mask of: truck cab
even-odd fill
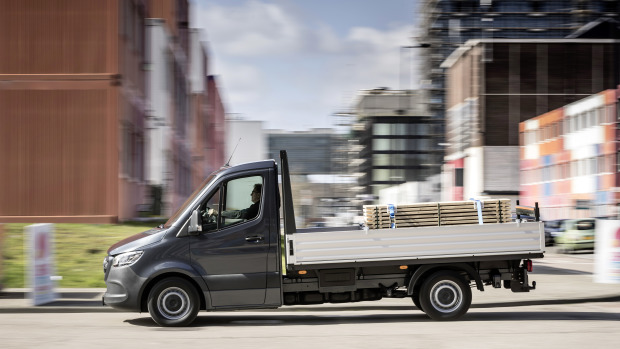
[[[277,167],[275,161],[267,160],[222,169],[209,176],[164,225],[121,241],[110,248],[104,263],[105,278],[107,289],[103,297],[104,303],[113,307],[133,311],[150,311],[155,321],[163,325],[184,325],[192,321],[198,310],[277,307],[281,305],[281,267],[279,247],[279,193],[277,179]],[[253,205],[251,198],[256,187],[261,187],[257,213],[251,216],[242,216],[238,213]]]

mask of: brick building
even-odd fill
[[[190,193],[192,185],[193,157],[198,156],[192,144],[198,139],[187,136],[196,127],[191,121],[205,118],[204,113],[193,117],[190,113],[188,0],[116,0],[86,1],[74,0],[22,1],[0,0],[0,109],[0,207],[0,222],[116,222],[136,217],[140,206],[151,203],[152,153],[149,145],[153,114],[153,101],[148,98],[149,81],[146,26],[148,17],[161,18],[169,39],[170,59],[165,68],[169,77],[167,110],[157,116],[169,126],[173,136],[165,140],[169,155],[170,208]],[[221,104],[212,109],[222,109]],[[206,92],[206,71],[204,76]]]

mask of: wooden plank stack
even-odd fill
[[[403,227],[414,227],[437,226],[469,224],[479,224],[478,215],[478,211],[475,201],[457,201],[451,202],[422,203],[403,205],[395,205],[395,213],[393,219],[390,216],[388,205],[364,205],[363,209],[366,224],[369,229],[380,229],[391,228],[393,222],[396,228]],[[484,223],[505,223],[511,221],[510,203],[510,199],[488,199],[486,200],[480,200],[482,204],[481,212]]]

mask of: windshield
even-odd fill
[[[210,174],[195,190],[182,205],[169,219],[164,225],[163,228],[168,228],[173,225],[187,208],[194,200],[198,196],[201,191],[223,168]]]

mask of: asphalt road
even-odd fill
[[[186,328],[161,328],[156,326],[147,314],[120,313],[26,314],[0,314],[1,348],[180,348],[198,346],[212,348],[401,348],[523,348],[533,346],[548,348],[616,348],[620,326],[620,310],[617,303],[596,303],[480,308],[472,308],[462,320],[454,322],[434,322],[420,312],[409,308],[408,300],[390,301],[375,308],[365,306],[360,309],[344,308],[332,308],[328,311],[304,310],[261,312],[201,313],[193,326]]]
[[[532,279],[539,279],[539,287],[531,293],[514,294],[506,290],[475,291],[472,307],[464,317],[455,322],[437,322],[431,320],[413,306],[409,299],[385,299],[380,301],[352,304],[286,307],[275,310],[210,313],[202,312],[190,328],[158,328],[147,314],[106,311],[89,311],[87,306],[72,312],[54,312],[52,307],[31,309],[0,308],[0,348],[183,348],[194,346],[213,348],[289,348],[293,349],[360,348],[520,348],[539,346],[545,348],[609,348],[618,346],[620,329],[620,297],[601,297],[620,293],[620,285],[592,285],[592,254],[562,255],[548,253],[544,260],[536,260]]]

